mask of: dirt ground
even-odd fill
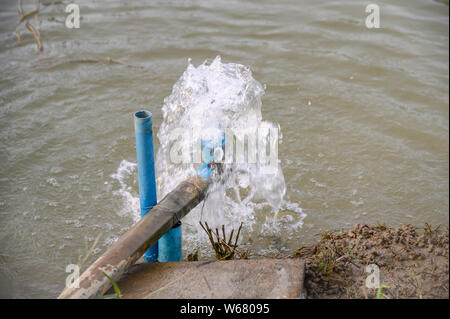
[[[352,230],[337,232],[333,231],[320,234],[321,238],[317,244],[297,249],[290,257],[306,259],[305,286],[307,298],[366,298],[449,298],[449,234],[448,227],[431,226],[427,224],[421,229],[406,225],[396,228],[390,228],[383,225],[366,225],[356,224]],[[375,286],[376,269],[378,265],[380,288],[367,288],[366,281]],[[376,264],[371,269],[366,270],[366,266]]]

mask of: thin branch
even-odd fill
[[[39,12],[40,0],[36,0],[36,10],[35,8],[36,13],[34,17],[36,29],[39,35],[40,38],[40,29],[39,16]]]
[[[205,221],[206,227],[205,229],[205,227],[202,223],[201,221],[199,222],[201,226],[207,234],[213,247],[214,247],[215,242],[214,241],[212,237],[210,231],[209,233],[209,228],[206,222]]]
[[[233,231],[231,231],[228,243],[228,245],[231,245],[231,242],[233,237],[234,229],[231,230]]]
[[[188,273],[192,270],[190,269],[188,269],[184,274],[172,281],[152,292],[146,296],[145,295],[145,299],[149,299],[151,295],[152,295],[162,290],[166,289],[173,284],[178,281],[182,279]]]
[[[24,21],[33,16],[34,16],[35,26],[34,28],[29,22],[26,22],[26,28],[32,33],[38,48],[38,52],[42,51],[43,47],[40,38],[40,32],[39,19],[38,15],[39,11],[40,1],[36,0],[36,8],[30,12],[24,13],[22,6],[22,1],[18,0],[18,12],[20,17],[18,22],[16,25],[16,35],[19,45],[21,42],[21,37],[19,31],[19,27]]]
[[[89,63],[89,64],[100,63],[113,64],[122,65],[127,67],[145,70],[146,68],[142,66],[133,65],[119,61],[113,59],[109,57],[102,59],[76,59],[72,60],[62,59],[41,59],[28,68],[34,68],[40,65],[48,65],[48,69],[61,66],[66,64],[70,64]]]
[[[205,276],[206,275],[202,275],[203,278],[209,290],[211,295],[211,299],[214,299],[214,293],[210,285]]]
[[[242,227],[244,223],[241,223],[235,240],[235,244],[233,246],[232,241],[234,232],[234,228],[231,231],[227,242],[225,227],[226,226],[222,225],[222,231],[223,237],[222,239],[219,233],[219,229],[217,227],[214,232],[205,221],[205,225],[200,221],[201,226],[206,233],[210,241],[212,246],[216,253],[216,259],[220,260],[224,260],[233,259],[236,253],[240,258],[248,258],[248,252],[241,252],[237,250],[237,244]],[[215,236],[216,240],[212,237]]]
[[[225,227],[226,226],[222,225],[222,229],[223,239],[226,241]]]
[[[39,31],[36,30],[31,24],[27,22],[26,25],[26,27],[33,35],[38,48],[39,53],[41,51],[42,51],[43,48],[40,40],[40,36]]]
[[[20,16],[20,20],[19,21],[16,25],[16,36],[18,40],[18,44],[20,44],[21,40],[20,33],[18,32],[18,28],[20,24],[23,20],[22,19],[24,15],[22,7],[22,1],[20,0],[18,0],[18,12]]]
[[[237,244],[239,237],[241,229],[243,225],[243,224],[241,221],[240,227],[239,227],[237,235],[235,241],[235,245],[233,246],[237,246]]]

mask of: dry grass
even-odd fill
[[[219,233],[219,229],[217,227],[214,232],[209,226],[207,222],[203,223],[199,222],[201,226],[206,233],[210,241],[211,245],[215,252],[217,260],[226,260],[235,259],[237,255],[241,259],[248,259],[249,255],[249,251],[241,251],[237,249],[238,243],[239,238],[243,224],[241,223],[233,242],[234,229],[232,229],[228,236],[228,241],[224,225],[221,226],[222,234]]]

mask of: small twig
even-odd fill
[[[38,9],[34,9],[36,10],[33,10],[27,13],[23,13],[23,10],[21,16],[18,23],[19,25],[25,20],[29,17],[31,17],[33,15],[37,15],[39,10]],[[20,11],[19,12],[20,14]]]
[[[36,9],[26,13],[24,13],[22,6],[22,1],[18,0],[18,12],[20,17],[18,22],[16,25],[16,35],[19,45],[21,42],[21,37],[18,29],[22,22],[31,17],[34,15],[35,27],[34,27],[28,22],[26,22],[26,28],[32,33],[36,43],[37,44],[38,52],[42,51],[43,47],[40,38],[40,31],[38,14],[39,12],[40,1],[36,0]]]
[[[39,10],[40,0],[36,0],[36,10],[35,8],[36,13],[34,17],[36,28],[37,31],[39,35],[39,39],[40,37],[40,31],[39,14]]]
[[[209,239],[210,239],[211,244],[214,246],[214,242],[212,237],[210,233],[207,229],[208,227],[206,222],[205,221],[206,227],[205,229],[205,227],[201,221],[199,223],[204,230],[207,234]]]
[[[25,15],[24,14],[22,7],[22,1],[20,0],[18,0],[18,11],[21,16]]]
[[[51,65],[48,67],[49,69],[53,68],[67,64],[72,64],[85,63],[92,64],[97,63],[116,64],[134,68],[145,69],[145,67],[141,66],[137,66],[125,63],[120,61],[114,60],[109,57],[107,57],[103,59],[80,59],[70,60],[54,59],[56,60],[48,59],[42,59],[38,60],[35,64],[32,65],[28,68],[34,68],[42,64],[46,65],[44,64]]]
[[[240,251],[236,249],[238,247],[234,246],[231,246],[226,243],[226,242],[221,239],[222,244],[226,246],[228,248],[229,248],[230,253],[233,254],[235,253],[239,255],[240,259],[241,258],[245,256],[244,254],[246,253],[241,253]]]
[[[214,293],[205,276],[206,275],[202,275],[203,278],[209,290],[211,295],[211,299],[214,299]]]
[[[226,241],[225,227],[223,224],[222,227],[223,240]]]
[[[218,230],[218,228],[216,228],[215,231],[215,235],[218,241],[220,241],[220,236]]]
[[[231,243],[233,236],[234,230],[233,228],[230,234],[230,237],[228,243],[228,245],[231,245]]]
[[[237,244],[239,237],[241,229],[243,225],[242,221],[241,223],[237,233],[235,241],[235,245],[233,246],[237,246]]]
[[[32,25],[27,22],[26,25],[26,27],[33,35],[38,48],[38,51],[42,51],[43,48],[40,40],[40,36],[39,31],[36,30]]]
[[[235,243],[233,246],[232,242],[234,231],[234,229],[231,230],[230,235],[227,242],[226,232],[224,224],[222,227],[222,231],[223,237],[222,239],[219,233],[219,229],[216,227],[214,232],[205,221],[205,225],[200,221],[201,226],[206,233],[209,239],[212,246],[216,253],[216,259],[221,260],[225,260],[232,259],[236,253],[240,258],[248,258],[248,252],[241,252],[237,250],[237,244],[239,237],[240,231],[242,228],[243,222],[240,226],[237,235],[235,239]],[[212,237],[215,236],[216,240]]]
[[[82,268],[88,259],[91,255],[98,243],[98,242],[102,235],[102,233],[100,233],[95,239],[90,249],[88,249],[88,245],[86,240],[86,247],[87,251],[86,254],[83,259],[79,262],[78,266],[81,268]]]
[[[22,20],[24,15],[22,7],[22,3],[21,0],[18,0],[18,12],[20,16],[20,20],[19,21],[16,25],[16,36],[18,40],[18,44],[20,44],[21,40],[20,33],[18,32],[18,28],[20,24],[23,20]]]
[[[184,274],[172,281],[152,292],[146,296],[145,295],[145,299],[148,299],[151,295],[155,294],[155,293],[168,288],[170,286],[176,282],[182,279],[188,273],[192,270],[190,269],[188,269]]]
[[[42,5],[45,6],[55,5],[59,4],[63,4],[63,1],[53,1],[49,2],[43,2]]]
[[[335,262],[338,262],[343,259],[344,259],[348,260],[346,261],[354,265],[355,267],[360,268],[361,268],[361,266],[355,263],[350,259],[352,258],[346,255],[348,254],[343,254],[339,252],[336,248],[336,246],[333,250],[333,247],[327,246],[328,250],[329,250],[336,255],[339,256],[339,257],[335,259]]]

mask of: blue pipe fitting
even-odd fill
[[[211,168],[211,164],[215,163],[215,152],[216,148],[221,148],[224,153],[225,146],[225,132],[221,131],[220,135],[214,138],[202,138],[201,140],[202,158],[202,162],[201,166],[197,168],[196,173],[199,177],[205,180],[209,180],[212,173]]]

